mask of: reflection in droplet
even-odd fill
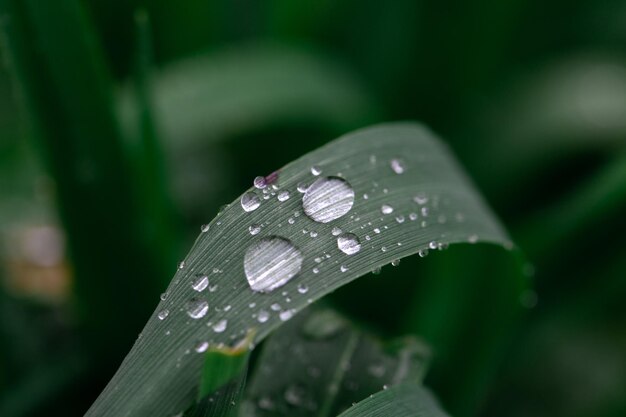
[[[360,251],[361,247],[360,241],[357,236],[351,233],[345,233],[340,235],[337,239],[337,245],[340,250],[344,253],[348,255],[352,255],[357,253]]]
[[[308,189],[303,198],[303,208],[308,217],[318,222],[327,223],[341,217],[350,211],[354,202],[354,191],[348,182],[340,178],[333,177],[318,178]]]
[[[303,261],[303,257],[299,249],[294,246],[290,241],[284,238],[276,236],[271,236],[262,239],[251,245],[247,250],[244,257],[244,271],[249,284],[252,290],[262,292],[269,292],[284,285],[300,271]]]

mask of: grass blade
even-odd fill
[[[203,362],[202,356],[185,353],[201,339],[213,346],[235,344],[254,328],[256,343],[310,303],[372,270],[400,258],[443,245],[481,241],[512,248],[512,244],[495,217],[480,198],[446,148],[426,129],[416,124],[400,123],[372,127],[349,134],[304,156],[265,178],[281,191],[289,191],[291,198],[279,200],[270,185],[264,194],[259,191],[260,206],[252,212],[244,211],[239,201],[224,208],[199,237],[186,259],[180,264],[167,293],[113,379],[89,411],[87,416],[152,416],[173,414],[187,408],[196,396]],[[243,267],[244,253],[264,237],[277,235],[289,240],[302,254],[302,268],[298,275],[275,292],[265,293],[251,291]],[[312,184],[321,170],[321,177],[344,177],[354,191],[356,197],[349,214],[327,223],[316,222],[302,212],[303,200],[296,188],[299,183]],[[363,248],[351,257],[338,249],[337,237],[330,233],[335,226],[358,236]],[[195,292],[191,285],[206,274],[210,283],[205,293]],[[261,232],[251,235],[257,224]],[[261,312],[271,313],[259,321]]]
[[[387,416],[394,417],[448,417],[448,414],[442,410],[430,392],[424,388],[416,384],[405,383],[407,384],[401,384],[378,393],[360,402],[340,415],[339,417],[383,417]]]

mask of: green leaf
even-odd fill
[[[396,259],[453,243],[486,242],[512,248],[512,244],[495,217],[480,198],[448,151],[428,130],[416,124],[400,123],[376,126],[351,133],[308,154],[266,177],[273,184],[266,187],[266,194],[256,189],[261,205],[252,212],[243,211],[239,200],[225,207],[198,238],[190,253],[179,267],[166,294],[113,379],[88,412],[87,416],[166,416],[186,409],[197,395],[203,361],[202,356],[186,353],[200,341],[229,346],[238,343],[252,329],[256,329],[255,343],[259,341],[293,315],[317,299],[361,276]],[[293,279],[271,293],[252,292],[245,275],[243,262],[246,251],[268,236],[279,236],[290,241],[303,257],[301,271]],[[322,171],[321,177],[343,177],[354,191],[354,203],[348,214],[327,223],[314,221],[302,212],[303,206],[302,195],[296,190],[299,183],[310,184],[318,178],[312,173],[314,165]],[[359,237],[362,249],[350,257],[338,249],[337,238],[331,232],[334,226]],[[208,290],[200,294],[192,289],[192,282],[205,274],[209,280]],[[281,202],[274,193],[288,190],[290,198]],[[190,319],[189,310],[207,314],[200,319]],[[250,234],[256,224],[260,227],[259,234]],[[393,213],[389,213],[382,205],[393,206]],[[208,302],[208,308],[202,308],[201,302]]]
[[[419,382],[424,375],[430,352],[426,346],[414,339],[408,338],[384,346],[377,340],[360,331],[331,309],[307,309],[271,336],[265,344],[247,395],[247,416],[335,416],[355,403],[387,386],[398,384],[406,381]]]
[[[386,416],[395,417],[448,417],[448,414],[442,410],[436,400],[428,390],[416,384],[407,383],[398,385],[377,393],[353,406],[338,417],[382,417]]]

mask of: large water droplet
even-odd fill
[[[260,205],[260,200],[256,193],[252,192],[248,192],[241,196],[240,202],[242,207],[246,212],[250,212],[256,210]]]
[[[337,245],[340,250],[344,253],[348,255],[352,255],[357,253],[360,251],[361,247],[360,241],[357,236],[351,233],[344,233],[337,238]]]
[[[300,271],[303,261],[303,257],[299,249],[294,246],[290,241],[284,238],[276,236],[272,236],[262,239],[250,246],[247,250],[244,257],[244,271],[249,284],[252,290],[262,292],[269,292],[284,285]]]
[[[209,284],[209,281],[208,276],[204,275],[203,276],[197,277],[192,283],[192,288],[196,291],[201,292],[205,290]]]
[[[340,178],[334,177],[327,177],[316,180],[307,190],[303,198],[303,208],[308,217],[318,222],[327,223],[341,217],[350,211],[354,202],[354,191],[348,182]]]
[[[209,307],[207,302],[203,300],[197,299],[191,299],[187,305],[187,313],[191,318],[195,319],[199,319],[205,316],[207,312]]]

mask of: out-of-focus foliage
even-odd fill
[[[626,257],[624,212],[626,201],[626,0],[461,2],[398,1],[184,0],[179,1],[65,0],[54,2],[0,0],[0,279],[0,416],[82,415],[102,389],[130,347],[200,226],[215,216],[221,204],[237,197],[256,175],[266,174],[348,130],[386,120],[418,119],[444,137],[532,263],[535,288],[519,300],[528,309],[520,322],[500,313],[512,307],[498,304],[506,290],[486,286],[495,273],[505,283],[516,271],[489,248],[451,248],[445,256],[409,259],[396,269],[353,283],[331,296],[329,302],[363,327],[386,338],[414,332],[433,348],[432,365],[425,382],[452,416],[621,416],[626,414],[626,306]],[[513,337],[488,330],[510,321]],[[455,376],[459,370],[472,378],[460,382]],[[472,318],[491,317],[487,323]]]

